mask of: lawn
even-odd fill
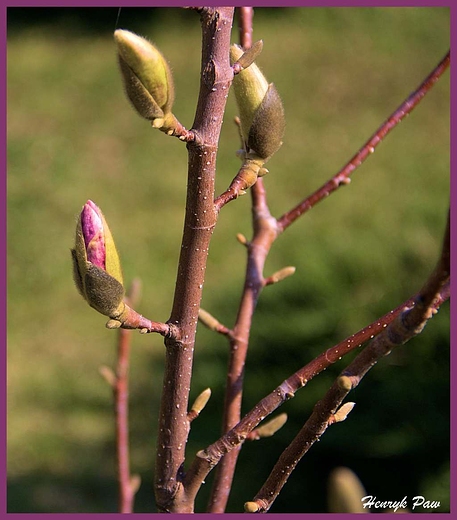
[[[127,282],[139,276],[143,289],[139,311],[156,321],[167,321],[171,308],[184,214],[187,158],[185,144],[155,131],[133,112],[123,93],[112,36],[118,9],[57,9],[52,13],[19,7],[8,12],[8,346],[8,512],[116,512],[116,497],[111,390],[98,373],[100,365],[114,365],[116,333],[104,328],[105,318],[88,307],[73,286],[70,254],[78,212],[89,197],[102,208],[116,240]],[[266,266],[267,275],[286,265],[297,266],[295,276],[264,290],[255,316],[247,364],[244,407],[246,411],[290,374],[323,351],[395,307],[418,290],[436,262],[447,215],[450,171],[450,88],[448,71],[410,116],[401,123],[354,174],[352,181],[298,220],[275,244]],[[282,147],[269,163],[265,182],[272,214],[278,217],[333,176],[411,91],[415,89],[449,50],[449,8],[258,8],[254,16],[254,38],[264,40],[264,49],[257,62],[283,98],[287,126]],[[333,466],[348,465],[359,474],[369,494],[390,500],[419,495],[442,502],[440,512],[449,511],[449,304],[445,304],[421,335],[375,366],[349,398],[358,404],[347,421],[332,428],[301,462],[271,512],[326,512],[325,480]],[[176,86],[175,114],[188,129],[192,126],[199,85],[200,31],[198,16],[189,9],[122,10],[117,25],[149,37],[162,51],[172,65]],[[161,336],[133,334],[130,401],[132,470],[144,480],[137,498],[136,512],[154,511],[152,488],[155,442],[164,353]],[[202,305],[229,326],[234,322],[244,274],[245,251],[235,239],[237,232],[251,236],[250,197],[245,195],[223,209],[212,241]],[[228,510],[236,512],[257,492],[275,462],[346,362],[346,358],[318,377],[283,407],[290,419],[275,437],[244,446]],[[189,457],[218,437],[228,349],[224,338],[198,327],[192,398],[209,385],[214,393],[202,416],[194,424],[188,447]],[[217,176],[217,193],[225,189],[239,168],[235,98],[230,95],[221,137]],[[197,505],[203,511],[211,482],[211,474]]]

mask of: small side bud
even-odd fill
[[[117,46],[119,63],[127,96],[138,113],[144,118],[151,121],[153,127],[162,129],[166,132],[173,132],[177,122],[172,112],[172,107],[174,100],[174,87],[173,78],[168,63],[158,49],[146,39],[126,30],[119,29],[114,32],[114,36]]]
[[[130,488],[132,495],[135,495],[138,491],[140,487],[141,483],[141,479],[140,475],[136,474],[135,474],[131,476],[130,481]]]
[[[259,505],[255,502],[247,502],[244,504],[244,508],[245,512],[250,513],[256,513],[260,509]]]
[[[200,308],[198,317],[201,323],[207,327],[209,329],[214,331],[218,331],[220,325],[219,321],[215,318],[208,312],[201,308]]]
[[[347,376],[343,375],[339,377],[338,376],[337,382],[338,386],[342,389],[348,391],[350,391],[352,388],[352,383],[351,379]]]
[[[354,402],[347,402],[341,406],[333,416],[333,422],[335,423],[344,421],[352,410],[354,408],[355,404]]]
[[[269,284],[273,284],[283,280],[288,277],[292,276],[295,273],[296,269],[294,266],[289,266],[283,268],[276,272],[274,274],[267,278],[266,283]]]
[[[262,177],[269,173],[269,170],[267,168],[263,167],[261,167],[258,172],[258,177]]]
[[[248,245],[248,241],[246,237],[242,233],[238,233],[236,236],[236,238],[240,244],[247,246]]]
[[[110,319],[105,325],[108,329],[112,330],[120,328],[122,324],[119,320],[114,319]]]
[[[111,387],[114,387],[117,381],[116,375],[115,374],[112,369],[105,365],[101,365],[103,366],[100,366],[99,371],[100,374]]]
[[[282,428],[287,421],[287,413],[282,413],[266,422],[257,428],[254,429],[256,440],[257,439],[273,436],[280,428]]]
[[[195,414],[199,415],[206,405],[209,400],[211,396],[211,389],[207,388],[197,397],[193,404],[191,408],[191,411],[197,413]]]

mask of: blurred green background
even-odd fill
[[[104,327],[106,319],[88,307],[73,287],[70,257],[76,217],[88,197],[102,208],[117,242],[127,282],[140,276],[144,291],[138,310],[152,319],[163,321],[169,317],[181,237],[186,185],[186,149],[182,143],[154,130],[133,112],[123,94],[112,37],[116,26],[150,37],[168,58],[174,71],[177,96],[174,111],[186,128],[192,126],[199,82],[201,28],[196,12],[179,9],[122,9],[117,26],[118,9],[51,9],[9,8],[8,21],[8,512],[115,512],[117,506],[111,390],[97,371],[102,364],[115,365],[116,333]],[[266,276],[286,265],[296,265],[297,274],[262,293],[255,318],[246,369],[245,412],[298,368],[329,347],[384,314],[417,291],[436,262],[446,219],[449,196],[449,75],[448,71],[413,113],[378,147],[376,152],[353,176],[351,186],[341,189],[300,219],[275,243],[266,265]],[[265,41],[258,63],[282,95],[288,122],[283,147],[269,163],[270,174],[265,178],[272,213],[278,217],[330,178],[445,55],[449,46],[449,8],[257,8],[254,19],[254,37]],[[445,304],[421,335],[377,364],[348,399],[358,403],[347,421],[330,429],[297,467],[271,512],[326,512],[326,478],[333,467],[346,464],[360,476],[368,493],[386,501],[419,495],[442,503],[439,512],[449,511],[449,304]],[[164,352],[161,336],[132,335],[130,410],[132,472],[140,474],[143,482],[136,499],[135,512],[154,511],[152,487],[155,441]],[[244,274],[245,252],[235,239],[236,232],[251,236],[249,195],[229,204],[221,213],[211,248],[202,306],[228,326],[233,325]],[[315,379],[279,410],[289,413],[289,422],[272,438],[244,445],[228,510],[237,512],[259,489],[273,465],[349,358],[344,359]],[[187,459],[218,437],[228,349],[224,338],[199,327],[191,399],[209,385],[214,393],[202,416],[193,423]],[[235,101],[230,95],[221,138],[217,183],[218,193],[226,187],[238,169]],[[210,475],[198,498],[197,511],[204,511],[212,480]],[[232,41],[239,40],[236,25]]]

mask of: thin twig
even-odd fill
[[[129,446],[128,400],[129,390],[129,364],[131,331],[127,329],[121,328],[118,334],[117,363],[115,378],[113,386],[114,404],[115,410],[117,466],[119,490],[119,513],[132,513],[134,498],[136,490],[132,484],[132,478],[130,473]],[[139,280],[134,280],[129,290],[127,297],[129,303],[135,305],[137,304],[139,297]]]
[[[133,309],[127,302],[125,305],[125,317],[122,318],[122,323],[116,319],[111,319],[106,323],[106,327],[111,329],[118,328],[127,329],[125,330],[138,329],[142,333],[158,333],[165,337],[172,337],[176,335],[177,331],[173,324],[152,321],[146,318]]]
[[[394,129],[419,103],[426,94],[447,69],[450,63],[450,51],[446,55],[429,75],[420,85],[392,114],[376,131],[361,148],[340,171],[320,188],[293,208],[287,212],[278,219],[278,228],[283,231],[299,218],[303,214],[309,210],[341,186],[350,182],[350,176],[374,151],[390,131]]]

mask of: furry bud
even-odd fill
[[[125,310],[123,281],[119,258],[111,233],[102,212],[92,201],[88,200],[84,206],[77,223],[75,243],[75,248],[71,250],[73,261],[73,271],[75,283],[80,293],[88,303],[100,313],[115,319],[121,316]]]
[[[174,87],[172,75],[167,62],[158,49],[147,40],[127,30],[117,29],[114,34],[117,46],[119,63],[127,96],[139,114],[146,119],[150,120],[154,128],[168,127],[172,128],[174,124],[174,117],[171,112],[174,99]]]
[[[241,134],[246,144],[257,157],[265,161],[277,151],[282,143],[281,139],[284,133],[285,123],[283,105],[274,85],[269,83],[256,64],[252,63],[235,76],[233,82],[233,87],[240,115]],[[244,55],[241,47],[232,44],[230,52],[230,57],[232,64],[237,62]]]

